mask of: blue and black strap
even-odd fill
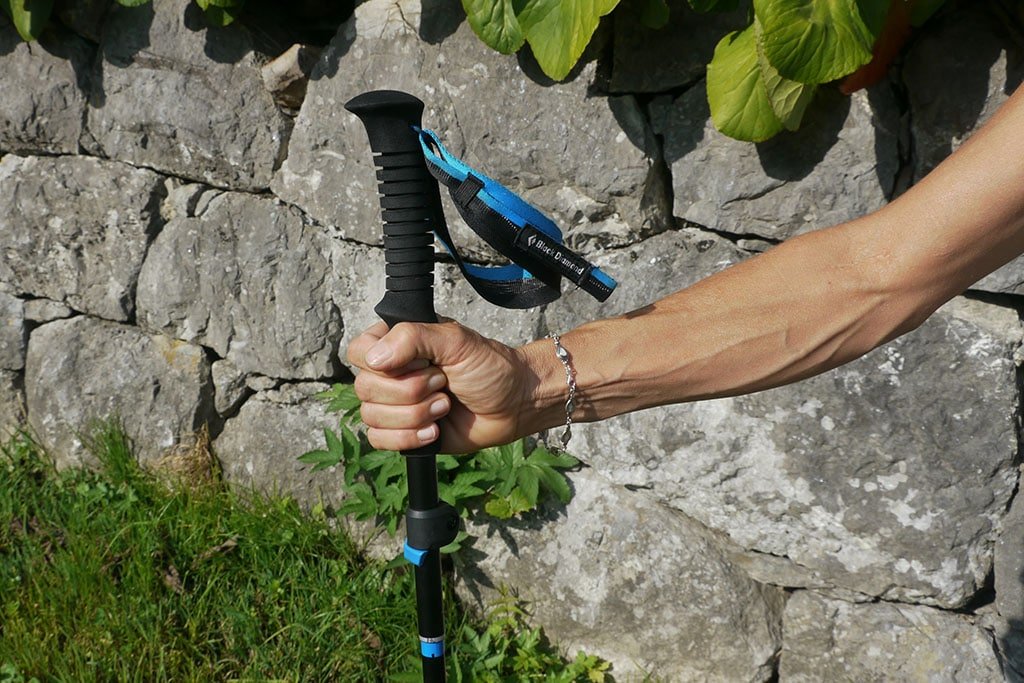
[[[447,188],[454,204],[467,225],[493,248],[513,262],[503,266],[482,266],[465,262],[456,249],[443,217],[435,221],[435,234],[451,255],[467,280],[481,296],[493,304],[507,308],[528,308],[551,302],[560,296],[561,278],[566,278],[600,301],[605,301],[616,287],[616,281],[564,245],[560,229],[545,215],[496,181],[473,169],[446,150],[434,132],[417,128],[428,172]]]

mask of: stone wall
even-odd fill
[[[0,427],[27,423],[63,466],[86,460],[79,436],[93,418],[120,415],[147,461],[207,423],[227,478],[239,484],[289,491],[305,502],[339,500],[337,472],[311,473],[294,458],[320,443],[329,418],[313,394],[351,376],[338,349],[368,324],[384,283],[374,179],[363,131],[341,104],[372,87],[406,89],[428,102],[424,120],[451,149],[548,211],[568,230],[568,239],[623,283],[605,307],[574,291],[546,308],[525,312],[497,311],[479,300],[448,264],[440,267],[438,309],[512,345],[603,315],[628,311],[794,235],[870,212],[922,177],[989,116],[1022,79],[1021,32],[1000,19],[993,2],[963,3],[919,31],[886,82],[847,98],[826,90],[815,101],[803,130],[755,146],[723,138],[709,123],[701,75],[716,38],[743,16],[697,16],[674,0],[671,26],[655,33],[623,18],[602,28],[589,60],[564,84],[546,80],[527,55],[503,57],[486,49],[465,24],[458,3],[376,0],[363,2],[320,54],[298,113],[279,108],[259,75],[266,56],[243,25],[213,30],[196,23],[185,0],[161,0],[134,10],[92,3],[34,44],[23,44],[0,14]],[[519,523],[472,522],[478,541],[457,566],[465,600],[485,605],[500,584],[513,585],[555,642],[611,658],[619,681],[646,670],[672,681],[1020,680],[1024,667],[1024,505],[1019,500],[1018,371],[1024,263],[1016,260],[944,307],[918,330],[838,370],[796,385],[750,396],[651,410],[580,428],[574,450],[588,465],[573,475],[574,499]]]

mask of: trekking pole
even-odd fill
[[[434,239],[432,229],[443,214],[437,184],[426,167],[418,135],[424,104],[417,98],[402,92],[382,90],[365,93],[347,102],[345,108],[361,119],[366,130],[376,166],[383,226],[386,269],[386,293],[374,310],[390,328],[402,321],[437,323],[433,302]],[[415,450],[402,451],[407,466],[409,502],[406,517],[405,557],[414,565],[418,624],[424,683],[441,683],[445,680],[444,635],[440,548],[452,542],[457,535],[459,518],[454,508],[438,499],[436,459],[440,439]]]

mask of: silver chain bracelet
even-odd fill
[[[565,429],[560,438],[563,450],[571,439],[572,414],[575,409],[575,401],[577,389],[576,374],[571,363],[571,358],[568,352],[561,344],[559,334],[548,334],[555,346],[555,354],[564,367],[566,375],[566,381],[568,388],[568,398],[565,404],[566,420]]]

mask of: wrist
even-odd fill
[[[522,410],[520,414],[520,431],[530,434],[565,425],[566,421],[565,406],[569,394],[564,367],[556,354],[556,348],[551,338],[543,338],[529,343],[514,350],[525,369],[526,380]]]

